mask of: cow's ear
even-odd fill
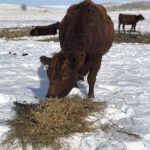
[[[45,56],[41,56],[40,58],[40,62],[44,65],[50,65],[51,61],[51,58]]]
[[[78,71],[83,67],[86,57],[86,54],[83,52],[79,52],[75,54],[74,57],[74,63],[73,61],[75,69]]]

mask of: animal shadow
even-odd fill
[[[77,84],[78,87],[77,87],[82,94],[86,96],[87,96],[88,92],[87,86],[84,84],[84,81],[78,81]]]
[[[38,69],[37,73],[38,73],[39,78],[40,76],[40,84],[39,88],[27,87],[30,89],[31,89],[36,99],[37,98],[39,99],[45,97],[46,94],[48,89],[49,83],[49,82],[45,69],[44,71],[44,67],[42,64]]]

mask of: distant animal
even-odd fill
[[[9,54],[16,55],[17,55],[17,53],[13,53],[10,51],[9,50]]]
[[[57,34],[57,29],[59,29],[60,23],[61,22],[58,22],[50,25],[44,26],[37,26],[33,28],[30,32],[30,35],[33,36],[38,36],[49,35],[53,35]]]
[[[9,50],[9,54],[16,55],[17,55],[17,53],[13,53],[10,51]],[[29,54],[27,53],[23,53],[22,56],[27,56]]]
[[[130,31],[130,32],[134,31],[135,33],[136,29],[136,26],[137,22],[145,19],[141,14],[137,15],[125,14],[119,14],[119,19],[118,32],[120,32],[120,27],[122,23],[123,30],[125,34],[125,25],[132,25]]]
[[[88,80],[89,88],[88,97],[94,97],[94,87],[98,71],[100,68],[103,55],[108,52],[111,46],[115,36],[114,31],[114,27],[111,19],[108,15],[104,7],[96,4],[90,0],[85,0],[78,4],[70,6],[68,10],[61,23],[60,27],[59,40],[60,38],[61,51],[57,53],[51,58],[44,56],[40,56],[40,61],[46,66],[47,70],[47,74],[50,81],[49,87],[47,92],[46,97],[62,97],[67,96],[73,87],[75,87],[79,76],[84,76],[88,74]]]

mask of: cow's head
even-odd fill
[[[45,56],[41,56],[40,58],[40,62],[44,65],[44,70],[48,70],[49,66],[50,66],[51,58]]]
[[[51,28],[52,26],[52,28],[57,30],[58,29],[60,28],[60,22],[59,21],[53,24],[47,25]]]
[[[142,17],[144,16],[140,14],[138,15],[137,16],[138,20],[144,20],[146,18]]]
[[[76,53],[72,54],[65,54],[61,52],[51,57],[53,58],[49,58],[45,56],[40,57],[40,60],[45,67],[46,65],[47,70],[47,74],[50,81],[49,88],[46,97],[63,97],[67,95],[76,84],[78,75],[78,71],[83,67],[85,59],[85,53],[81,52]]]
[[[57,29],[61,28],[60,27],[60,22],[57,22],[56,25]]]
[[[30,35],[34,36],[38,35],[38,31],[36,27],[35,27],[30,31]]]

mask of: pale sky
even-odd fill
[[[0,0],[0,3],[5,3],[20,4],[35,5],[37,6],[42,5],[69,5],[83,1],[81,0]],[[93,1],[98,3],[111,2],[125,2],[140,1],[146,1],[144,0],[93,0]]]

